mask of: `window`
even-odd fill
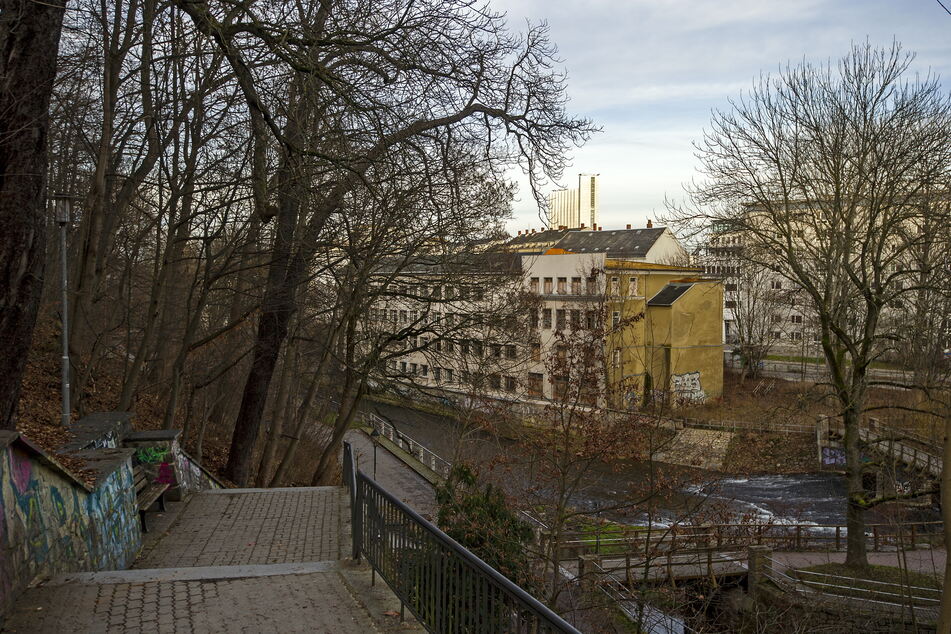
[[[552,326],[552,309],[548,308],[542,309],[542,324],[544,329],[550,329]]]
[[[593,310],[586,310],[585,313],[585,327],[590,330],[594,330],[597,326],[597,312]]]
[[[781,290],[782,288],[782,282],[779,280],[775,280],[771,281],[771,289],[776,290]]]
[[[791,318],[791,322],[795,324],[801,324],[803,323],[803,319],[802,315],[792,315]]]
[[[442,349],[442,342],[440,339],[436,339],[435,342],[435,347],[436,351],[441,351]]]
[[[506,345],[505,348],[506,357],[509,359],[513,359],[517,358],[517,350],[515,345]]]
[[[489,385],[491,389],[497,390],[501,389],[502,382],[501,381],[501,377],[497,374],[490,374],[488,378],[489,380]]]
[[[594,276],[589,276],[586,281],[586,293],[589,295],[593,295],[597,294],[597,278]]]
[[[506,391],[513,392],[517,389],[517,382],[515,378],[510,376],[504,377]]]
[[[612,357],[612,365],[616,368],[620,367],[621,363],[621,349],[617,348],[613,350]]]
[[[567,294],[567,277],[558,277],[558,283],[557,290],[558,294]]]
[[[553,278],[547,276],[544,280],[544,294],[548,295],[552,294],[553,290]]]
[[[390,319],[393,323],[397,323],[398,322],[397,311],[398,310],[392,309],[390,311]]]
[[[790,338],[795,341],[801,341],[802,339],[802,332],[800,331],[792,331],[794,332],[790,332]]]
[[[406,323],[407,321],[407,311],[403,310],[399,310],[399,319],[400,323]]]
[[[555,399],[562,400],[566,398],[568,390],[568,384],[567,379],[563,376],[559,376],[555,377],[552,377],[553,395]]]
[[[454,372],[452,368],[445,368],[445,374],[446,382],[448,383],[452,383],[454,379],[453,380],[453,376]]]
[[[617,296],[620,292],[620,281],[618,277],[611,277],[611,284],[610,291],[612,296]]]
[[[423,377],[428,377],[428,372],[429,368],[427,364],[422,364],[420,367],[420,372]]]
[[[536,342],[531,344],[531,359],[534,361],[541,361],[541,348],[540,344]]]
[[[472,351],[474,355],[481,358],[483,355],[483,343],[477,340],[473,340],[472,345]]]
[[[637,296],[638,292],[638,281],[637,277],[633,276],[628,279],[628,296]]]
[[[530,279],[530,292],[537,294],[539,291],[539,277],[534,277]]]
[[[432,297],[439,299],[443,298],[442,297],[442,286],[437,285],[433,288]]]
[[[777,340],[781,338],[781,333],[778,331],[772,331],[771,330],[770,335],[772,339],[777,339]]]
[[[736,308],[736,302],[733,300],[729,300],[725,301],[725,308],[729,309],[733,309]]]
[[[618,311],[613,311],[612,316],[612,327],[617,328],[619,324],[620,320],[620,312]]]
[[[495,358],[501,358],[502,356],[502,346],[497,344],[493,344],[492,347],[492,356]]]
[[[470,352],[470,343],[468,339],[464,339],[460,342],[461,354],[463,356],[467,356]]]
[[[454,350],[454,345],[452,341],[448,340],[444,342],[445,350],[448,353],[452,353]]]
[[[530,325],[531,329],[537,329],[539,326],[539,316],[537,310],[532,310],[529,315]]]
[[[416,363],[410,363],[410,374],[414,374],[413,375],[417,374],[417,369],[418,367]]]
[[[581,310],[575,309],[570,310],[571,326],[574,329],[580,329],[582,324],[581,317]]]
[[[543,396],[543,374],[537,373],[528,373],[528,379],[527,390],[529,395],[534,396]]]
[[[403,361],[404,362],[400,362],[400,367],[401,371],[405,374],[407,370],[407,362]]]
[[[434,366],[433,369],[433,377],[436,382],[440,382],[441,380],[441,368],[439,367]]]
[[[566,325],[566,309],[556,309],[556,330],[564,330]]]
[[[729,292],[730,291],[736,291],[738,286],[734,283],[729,283],[725,285],[725,290]]]
[[[581,277],[572,277],[571,282],[571,293],[574,295],[581,295]]]

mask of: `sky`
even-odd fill
[[[868,41],[877,46],[890,46],[895,39],[916,56],[912,71],[938,73],[946,90],[951,90],[951,17],[937,0],[521,0],[491,0],[494,8],[507,13],[512,29],[523,28],[527,21],[546,21],[567,70],[570,113],[590,118],[603,129],[571,156],[561,186],[576,187],[578,173],[600,173],[600,223],[607,228],[640,227],[663,212],[665,197],[683,198],[683,185],[696,176],[697,163],[691,142],[700,139],[713,110],[729,109],[728,99],[749,88],[762,73],[774,73],[788,62],[836,60],[847,53],[852,44]],[[508,231],[542,227],[538,209],[523,179],[513,174],[520,185]],[[950,10],[951,0],[942,0]]]

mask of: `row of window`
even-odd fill
[[[450,384],[456,382],[457,374],[453,368],[432,366],[402,361],[401,362],[391,361],[390,366],[391,370],[398,370],[405,375],[428,379],[432,370],[431,378],[436,382]],[[490,389],[501,391],[514,392],[519,388],[519,382],[516,377],[492,373],[485,377]],[[528,373],[527,390],[530,395],[541,396],[543,392],[543,374],[537,373]],[[464,369],[458,376],[461,384],[472,384],[478,378]]]
[[[421,312],[417,310],[393,309],[383,309],[371,308],[369,314],[371,320],[379,322],[390,322],[396,324],[416,323],[423,317],[429,316],[430,323],[437,325],[455,326],[457,322],[457,314],[452,312],[444,313],[438,311],[430,313]]]
[[[546,277],[542,278],[532,277],[529,282],[529,288],[532,293],[549,295],[556,294],[565,295],[569,294],[568,277]],[[589,295],[598,295],[598,279],[592,275],[584,280],[584,294]],[[621,294],[621,277],[610,277],[610,295],[617,296]],[[638,277],[632,276],[627,279],[627,295],[636,296],[638,291]],[[582,295],[582,277],[572,277],[570,289],[572,295]],[[557,287],[555,285],[557,279]]]
[[[556,318],[554,324],[556,330],[565,330],[568,325],[569,316],[571,329],[579,329],[584,328],[592,331],[598,327],[599,317],[599,311],[591,310],[583,311],[579,309],[557,309],[543,308],[541,312],[541,328],[546,329],[551,329],[553,324],[552,317]],[[532,328],[539,328],[539,314],[533,311],[530,316]],[[612,311],[612,327],[617,327],[620,322],[620,311]]]

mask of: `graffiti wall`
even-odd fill
[[[39,451],[13,434],[7,436],[0,457],[0,607],[4,613],[16,596],[33,580],[58,573],[126,568],[131,564],[140,546],[141,536],[136,507],[131,465],[128,459],[123,460],[91,491],[59,469]]]
[[[221,488],[220,483],[216,480],[182,449],[178,440],[181,432],[177,430],[159,430],[161,431],[136,432],[129,434],[123,441],[124,446],[135,449],[133,464],[143,469],[152,481],[170,485],[165,497],[170,500],[180,500],[189,494],[215,488]]]

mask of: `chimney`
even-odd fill
[[[583,230],[587,227],[585,225],[583,222],[580,226],[580,229]]]
[[[647,228],[652,228],[653,226],[651,219],[648,218],[647,223]]]
[[[531,231],[532,234],[535,234],[536,232],[534,228],[532,228]]]
[[[633,227],[632,226],[631,224],[627,224],[626,227],[627,230],[629,230]]]
[[[601,225],[598,227],[598,231],[602,231],[603,229],[603,225]]]
[[[521,230],[519,230],[517,234],[519,236],[523,235],[522,234]]]

